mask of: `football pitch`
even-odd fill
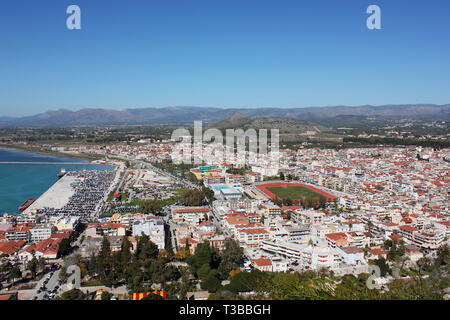
[[[294,200],[311,199],[311,200],[320,199],[326,200],[327,198],[323,195],[309,188],[302,186],[281,186],[279,187],[267,187],[266,189],[272,193],[280,199],[290,199]]]

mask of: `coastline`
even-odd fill
[[[35,147],[20,145],[0,144],[0,149],[4,149],[8,150],[19,151],[34,153],[43,155],[59,157],[73,159],[79,159],[89,161],[102,159],[104,157],[100,155],[77,154],[67,153],[50,150],[43,150]]]

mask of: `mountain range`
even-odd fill
[[[193,124],[193,120],[201,120],[208,125],[228,118],[237,113],[242,116],[252,118],[258,117],[277,118],[311,121],[328,126],[336,126],[354,123],[363,123],[367,121],[382,121],[400,119],[450,121],[450,104],[442,105],[423,104],[419,105],[393,105],[373,106],[369,105],[353,107],[345,106],[323,107],[289,108],[224,108],[187,106],[171,107],[116,110],[108,109],[98,109],[86,108],[76,111],[61,109],[24,117],[0,117],[0,126],[85,126],[118,125],[147,125],[170,124]]]

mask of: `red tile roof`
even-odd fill
[[[25,245],[26,241],[22,240],[18,240],[20,241],[12,241],[0,242],[0,253],[5,254],[11,255],[17,252],[21,248]]]
[[[255,259],[254,262],[256,265],[261,267],[264,266],[271,266],[272,264],[270,260],[261,258],[259,259]]]

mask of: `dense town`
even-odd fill
[[[170,140],[156,142],[141,140],[134,144],[52,146],[53,150],[64,154],[95,155],[102,159],[96,162],[115,166],[113,171],[69,172],[18,216],[4,214],[0,219],[0,295],[8,299],[126,299],[160,298],[165,299],[271,298],[278,299],[296,298],[269,291],[267,286],[255,284],[266,281],[281,286],[281,276],[298,282],[298,293],[304,285],[301,274],[312,281],[335,288],[315,298],[352,298],[344,289],[345,279],[353,279],[362,286],[360,299],[377,297],[412,299],[406,286],[420,285],[424,293],[419,298],[448,298],[450,284],[448,275],[450,220],[449,202],[450,168],[450,149],[437,149],[412,146],[333,149],[306,148],[284,149],[263,156],[246,150],[243,157],[223,157],[216,144],[203,144],[200,164],[174,164],[184,157]],[[81,271],[81,287],[74,289],[69,270],[75,264]],[[366,284],[373,273],[374,290]],[[399,290],[406,295],[399,298]]]

